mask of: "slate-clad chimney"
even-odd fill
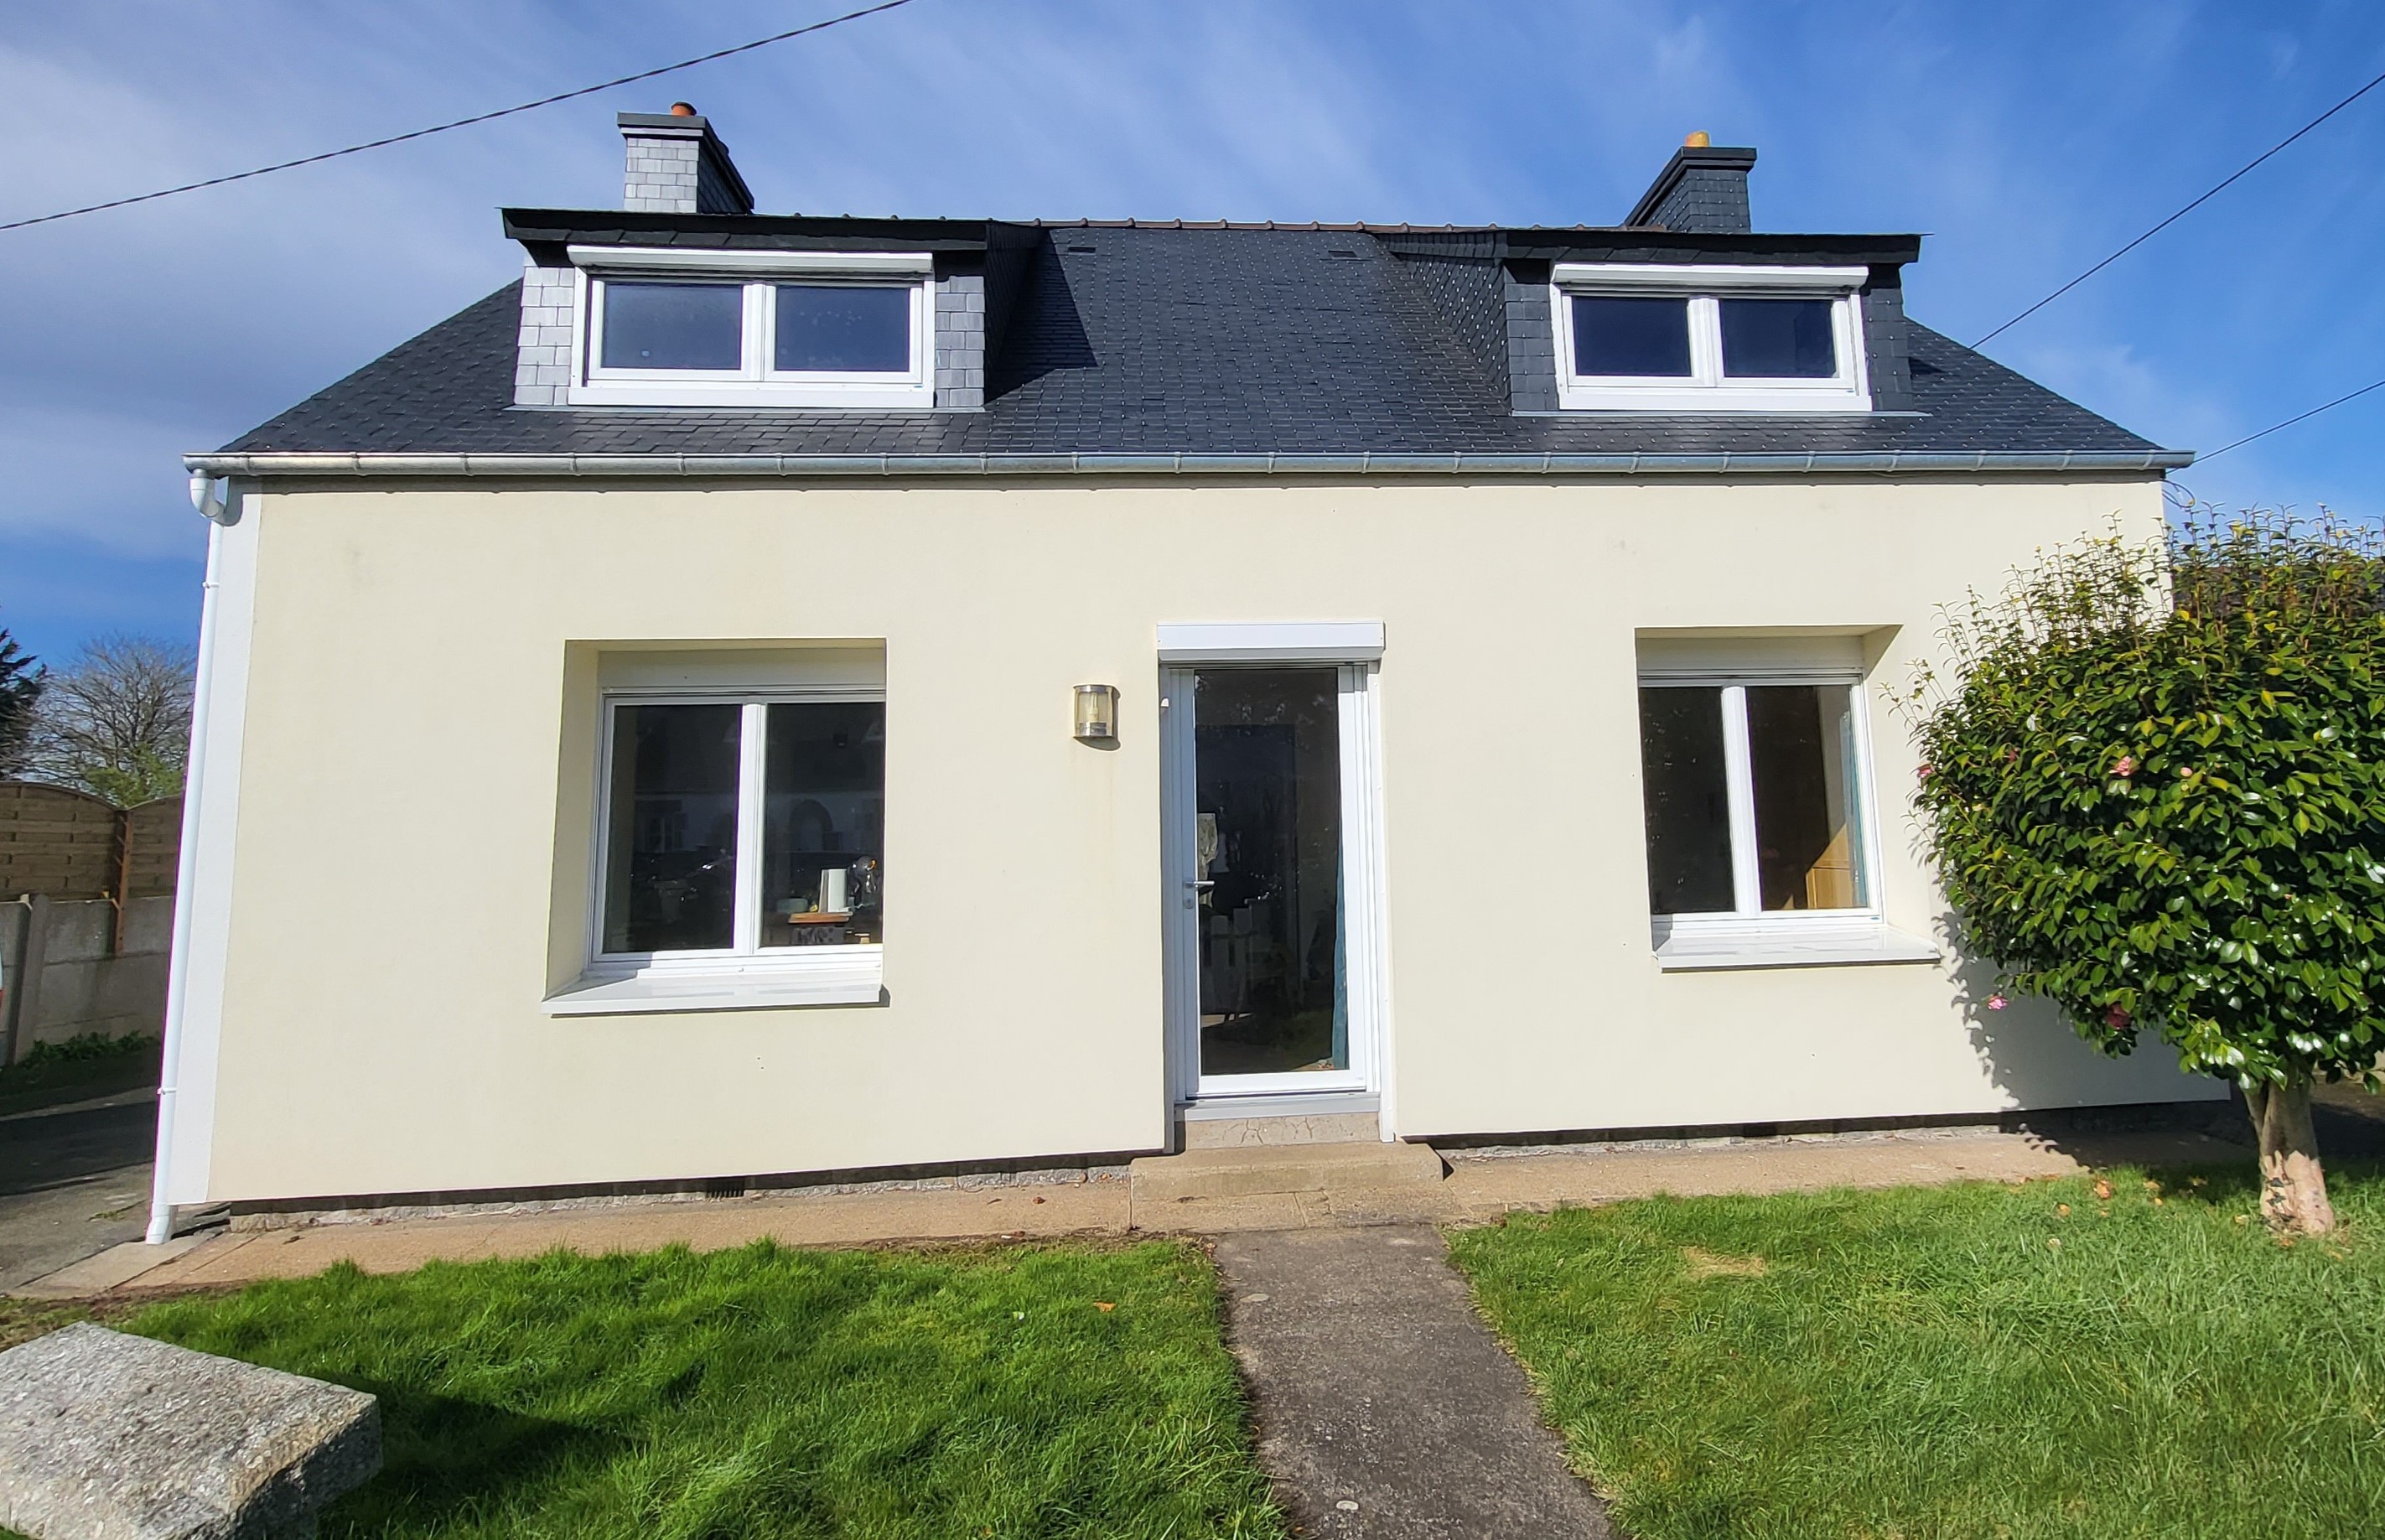
[[[628,210],[741,215],[752,213],[755,202],[724,144],[689,104],[680,103],[667,115],[619,113],[617,120],[625,143],[624,209]]]
[[[1690,135],[1624,220],[1626,227],[1655,227],[1689,233],[1750,233],[1752,230],[1747,176],[1757,157],[1754,148],[1713,147],[1703,131]]]

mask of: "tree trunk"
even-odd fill
[[[2316,1146],[2311,1111],[2311,1083],[2304,1078],[2279,1084],[2246,1083],[2242,1088],[2257,1138],[2264,1218],[2271,1229],[2281,1233],[2323,1234],[2334,1229],[2334,1218]]]

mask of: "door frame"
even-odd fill
[[[1298,1101],[1302,1111],[1316,1111],[1319,1101],[1380,1102],[1385,1138],[1391,1137],[1389,990],[1380,697],[1382,628],[1377,623],[1278,623],[1244,626],[1162,626],[1159,670],[1163,958],[1168,1099],[1171,1108],[1223,1101],[1253,1115],[1266,1115],[1271,1103]],[[1336,669],[1340,746],[1343,966],[1351,1069],[1332,1074],[1306,1071],[1202,1079],[1199,1073],[1199,908],[1193,864],[1197,808],[1196,748],[1190,687],[1196,670],[1233,667],[1290,668],[1321,666]]]

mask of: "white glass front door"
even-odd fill
[[[1381,989],[1372,670],[1361,665],[1267,662],[1172,667],[1163,670],[1168,990],[1171,1073],[1176,1098],[1365,1093],[1378,1087]]]

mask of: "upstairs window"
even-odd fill
[[[1862,354],[1859,287],[1868,275],[1865,269],[1765,269],[1736,267],[1559,264],[1553,274],[1552,308],[1556,332],[1561,408],[1691,412],[1817,412],[1869,409]]]
[[[742,369],[743,290],[740,285],[620,281],[604,282],[598,289],[603,307],[599,365],[605,370],[713,371],[737,372]]]
[[[571,404],[916,407],[932,406],[932,280],[925,255],[658,251],[573,247],[579,297]]]

